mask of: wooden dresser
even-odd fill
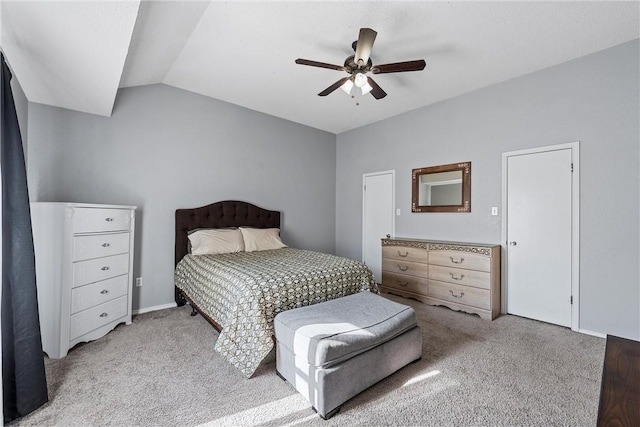
[[[427,304],[447,306],[452,309],[476,314],[485,319],[493,320],[500,314],[500,259],[501,247],[497,245],[436,241],[400,238],[393,239],[382,239],[382,291],[416,299]]]
[[[43,349],[50,358],[63,358],[75,344],[100,338],[121,323],[131,324],[135,212],[135,207],[128,206],[67,203],[31,203],[31,212],[36,264],[36,274],[40,320]]]

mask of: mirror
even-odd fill
[[[412,172],[412,212],[470,212],[471,162],[466,162],[415,169]]]

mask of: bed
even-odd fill
[[[210,229],[229,229],[249,227],[253,229],[280,229],[280,212],[263,209],[252,204],[238,201],[223,201],[192,209],[178,209],[176,213],[175,258],[175,297],[177,305],[184,305],[187,301],[220,332],[215,348],[225,359],[241,371],[247,378],[251,377],[261,362],[273,348],[273,318],[280,312],[364,291],[378,292],[372,273],[365,265],[357,261],[324,253],[286,247],[275,249],[236,252],[211,255],[194,255],[189,252],[189,234],[195,230]]]

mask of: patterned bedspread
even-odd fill
[[[223,327],[214,348],[249,378],[273,347],[273,320],[278,313],[293,308],[309,305],[363,291],[378,292],[371,271],[360,262],[328,254],[292,248],[216,255],[186,255],[178,264],[175,271],[175,284],[207,314]]]

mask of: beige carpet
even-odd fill
[[[373,426],[377,425],[462,426],[593,426],[596,420],[605,340],[573,332],[564,328],[512,316],[502,316],[492,322],[444,308],[427,306],[415,301],[391,297],[416,307],[424,339],[424,353],[421,362],[410,365],[347,402],[340,413],[327,421],[321,420],[295,390],[276,375],[273,353],[261,366],[253,378],[248,380],[212,350],[218,333],[200,316],[190,317],[188,307],[169,309],[135,316],[131,326],[122,325],[100,340],[77,346],[62,360],[46,360],[50,402],[40,409],[11,425],[34,425],[193,426],[197,425],[250,426],[286,425],[293,426]]]

